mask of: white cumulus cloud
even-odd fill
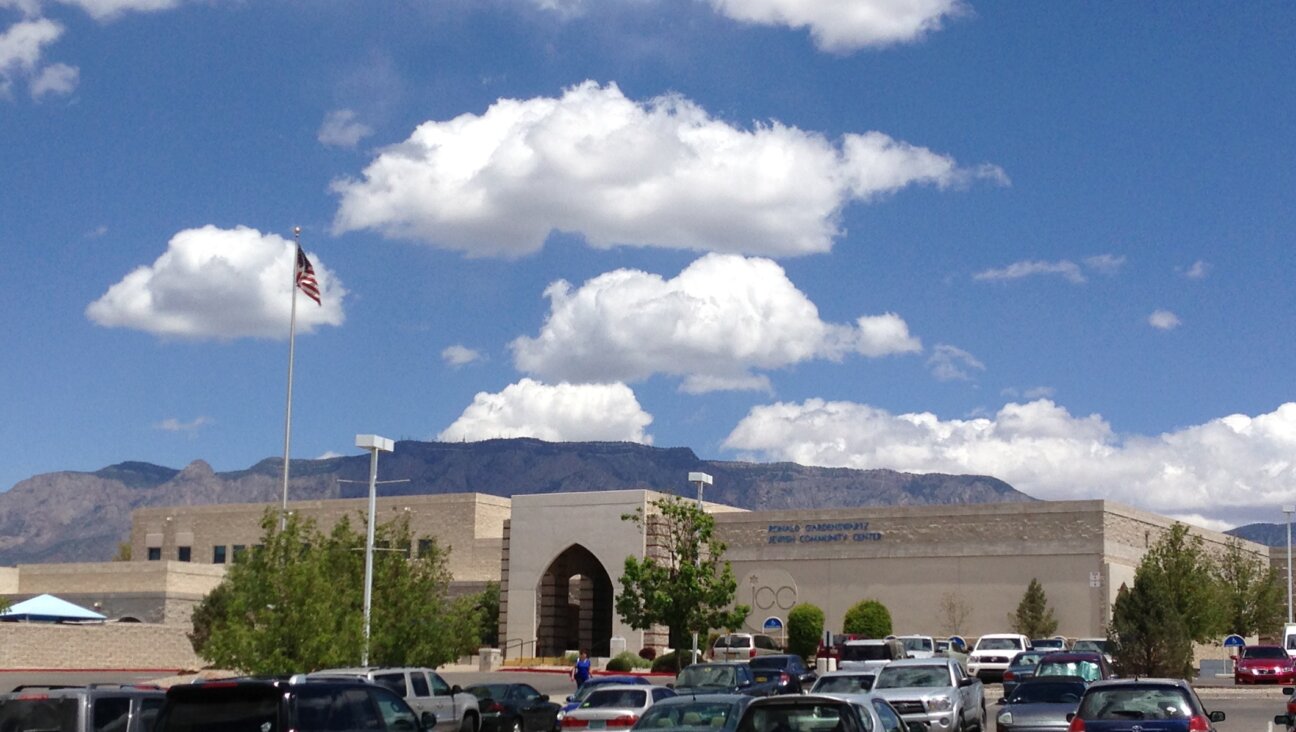
[[[79,69],[62,63],[56,63],[44,67],[35,75],[30,84],[30,94],[35,99],[39,99],[49,95],[63,95],[68,94],[75,90],[79,80]]]
[[[551,231],[579,232],[595,248],[629,245],[782,256],[827,252],[838,234],[839,210],[850,200],[866,201],[917,183],[949,188],[980,177],[1006,183],[1004,172],[993,166],[963,169],[950,158],[875,132],[844,135],[839,146],[821,135],[773,122],[745,130],[709,116],[702,108],[681,96],[667,95],[641,103],[626,98],[616,85],[587,82],[567,89],[560,98],[500,99],[481,115],[465,114],[446,122],[426,121],[403,143],[384,149],[364,170],[362,179],[338,179],[332,186],[341,199],[334,223],[336,233],[372,228],[389,237],[412,239],[474,255],[516,257],[538,251]]]
[[[475,441],[498,438],[529,437],[550,441],[624,441],[652,444],[652,437],[644,432],[653,417],[641,408],[632,390],[624,384],[565,384],[549,385],[525,378],[497,393],[479,393],[455,422],[437,435],[436,439],[444,442]]]
[[[459,344],[455,344],[444,349],[440,354],[444,362],[453,367],[459,367],[482,359],[482,354],[478,351]]]
[[[1296,403],[1286,403],[1270,413],[1253,417],[1237,414],[1154,436],[1119,436],[1101,416],[1076,417],[1050,400],[1006,404],[994,417],[964,420],[943,420],[931,413],[894,414],[865,404],[811,400],[800,403],[779,403],[754,407],[726,439],[725,446],[757,459],[793,461],[809,465],[861,468],[886,468],[910,472],[972,473],[994,476],[1037,498],[1062,500],[1104,498],[1174,516],[1201,516],[1233,524],[1270,518],[1281,503],[1290,503],[1296,470]]]
[[[173,9],[181,4],[181,0],[58,0],[64,4],[79,7],[98,21],[110,20],[130,12],[155,12]]]
[[[985,371],[985,365],[969,352],[948,344],[938,344],[933,348],[933,353],[929,358],[927,364],[933,375],[938,381],[968,381],[972,379],[971,371]]]
[[[317,134],[317,139],[321,144],[332,147],[352,148],[356,147],[360,140],[372,134],[372,128],[358,121],[356,113],[349,109],[332,110],[327,114]]]
[[[1148,322],[1154,328],[1165,331],[1173,329],[1181,325],[1181,321],[1177,315],[1169,310],[1159,309],[1149,315]]]
[[[152,265],[138,267],[86,308],[87,317],[101,326],[133,328],[158,335],[198,339],[230,339],[244,337],[287,338],[292,298],[295,243],[274,234],[264,234],[247,226],[224,230],[211,225],[179,232],[170,241],[166,250]],[[342,300],[346,293],[339,279],[309,252],[321,293],[323,305],[318,306],[303,294],[298,295],[297,332],[308,333],[323,325],[341,325],[344,320]]]
[[[16,80],[30,77],[38,72],[40,60],[46,47],[59,39],[64,31],[63,26],[51,20],[43,18],[30,18],[15,23],[0,33],[0,96],[9,96],[13,85]]]
[[[708,0],[719,13],[736,20],[756,24],[807,28],[819,49],[832,52],[848,52],[867,47],[880,47],[916,41],[941,27],[943,20],[966,12],[964,4],[958,0]]]
[[[577,288],[562,280],[545,289],[552,309],[537,337],[520,337],[511,344],[517,369],[552,381],[589,382],[639,381],[658,373],[682,376],[686,392],[700,392],[727,389],[768,389],[768,378],[754,372],[781,368],[812,359],[839,360],[851,354],[875,357],[921,351],[921,342],[910,334],[904,320],[894,313],[859,317],[853,325],[822,322],[816,306],[788,279],[784,270],[773,260],[712,253],[695,261],[672,280],[638,270],[620,269],[599,275]]]

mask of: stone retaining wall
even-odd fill
[[[92,624],[84,625],[0,622],[0,670],[40,669],[45,670],[157,670],[173,671],[200,669],[206,664],[194,653],[186,635],[187,628],[167,625],[124,623]]]

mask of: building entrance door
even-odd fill
[[[560,656],[569,651],[588,649],[591,656],[609,656],[613,616],[613,589],[610,577],[600,561],[587,548],[574,543],[557,556],[542,575],[537,594],[539,609],[539,626],[537,632],[537,656]]]

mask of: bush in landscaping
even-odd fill
[[[868,599],[858,602],[849,609],[844,616],[843,629],[845,633],[858,635],[867,638],[883,638],[892,633],[892,619],[888,609],[880,601]]]
[[[628,651],[624,651],[608,661],[605,668],[609,671],[620,672],[628,672],[638,668],[649,668],[650,662]]]
[[[813,604],[803,603],[795,606],[789,611],[787,619],[788,651],[805,659],[811,659],[816,653],[824,630],[825,616],[823,610]]]
[[[675,673],[677,670],[677,658],[679,665],[679,670],[689,665],[689,661],[690,651],[686,650],[678,655],[674,652],[667,653],[659,656],[651,662],[651,670],[656,673]]]

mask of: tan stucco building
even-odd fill
[[[746,628],[759,631],[770,619],[784,621],[791,606],[806,601],[824,609],[830,629],[840,629],[845,610],[860,599],[877,598],[891,610],[896,632],[971,636],[1004,630],[1030,579],[1041,581],[1059,622],[1059,632],[1071,637],[1102,636],[1119,586],[1131,582],[1143,552],[1174,524],[1168,518],[1104,501],[1082,501],[770,511],[750,511],[708,503],[739,585],[737,602],[751,606]],[[453,592],[476,591],[492,580],[501,582],[501,643],[507,656],[551,655],[580,646],[603,656],[617,637],[631,650],[665,644],[663,633],[638,631],[623,624],[612,608],[626,557],[659,555],[659,538],[650,519],[647,532],[621,517],[641,511],[653,514],[652,502],[665,494],[645,490],[519,495],[511,499],[479,494],[389,497],[377,501],[379,521],[406,515],[416,536],[432,536],[448,548]],[[15,600],[48,591],[116,618],[186,625],[192,608],[223,576],[225,566],[260,540],[262,518],[278,505],[245,504],[147,508],[133,513],[130,563],[28,565],[0,570],[0,594]],[[345,515],[362,528],[365,499],[291,502],[289,508],[327,528]],[[1231,536],[1193,527],[1210,548],[1220,549]],[[1268,548],[1242,541],[1243,549],[1268,562]]]

